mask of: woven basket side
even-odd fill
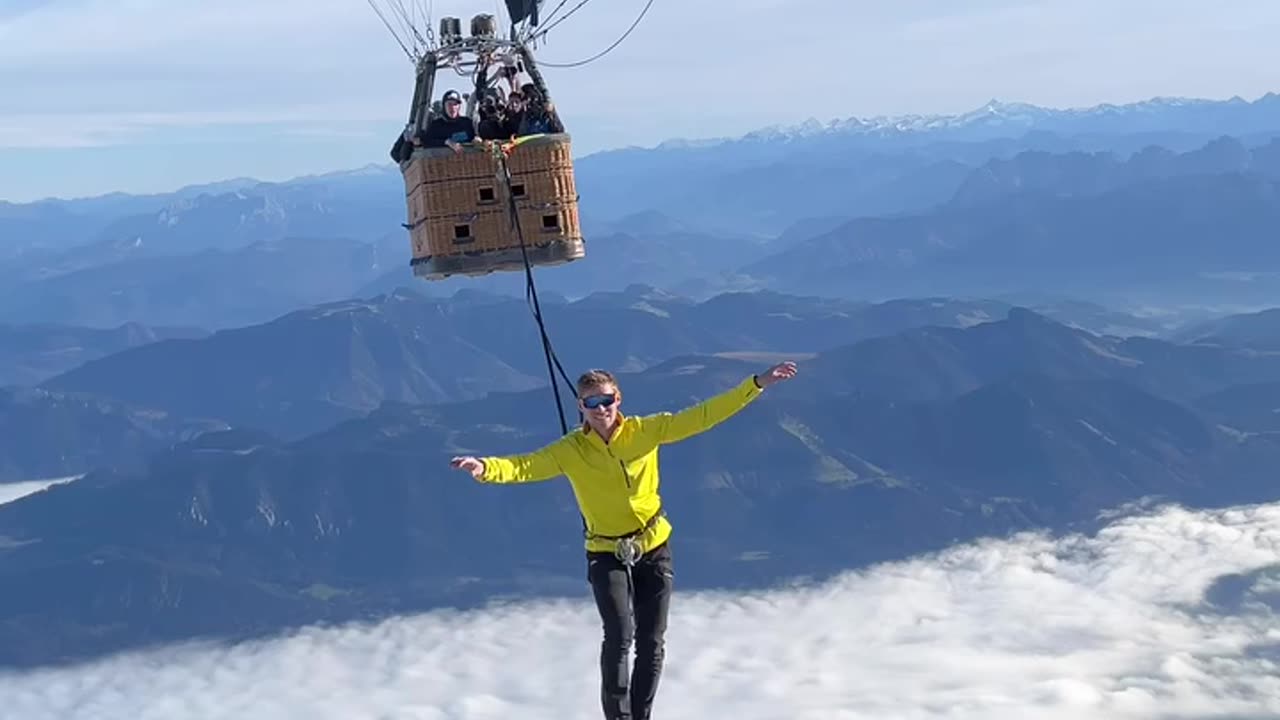
[[[424,177],[423,164],[420,159],[412,159],[402,165],[402,173],[404,180],[406,196],[410,196],[418,186],[422,184]]]
[[[576,203],[577,197],[573,176],[571,169],[556,169],[541,173],[525,175],[520,179],[525,191],[524,196],[517,198],[521,202],[535,205],[543,203]],[[513,177],[513,187],[516,181]]]
[[[572,165],[572,150],[569,136],[565,134],[549,134],[530,137],[514,147],[508,157],[508,165],[514,173],[530,171],[539,171],[550,166],[565,164]]]
[[[509,247],[507,240],[508,213],[500,211],[491,211],[464,218],[441,218],[429,220],[425,225],[428,234],[427,249],[430,256],[461,255],[498,250]]]
[[[566,144],[545,143],[526,146],[518,146],[513,150],[508,159],[508,165],[513,175],[522,175],[530,173],[541,173],[556,169],[565,168],[572,169],[573,164],[570,149]]]
[[[519,146],[512,154],[513,186],[518,180],[526,192],[518,201],[519,213],[527,244],[540,245],[559,240],[577,240],[582,238],[578,215],[578,200],[569,143],[566,136],[543,136],[537,143]]]
[[[408,192],[419,184],[454,180],[467,177],[496,176],[498,167],[489,150],[482,146],[463,145],[460,153],[448,148],[420,148],[414,151],[404,172]]]
[[[510,223],[508,198],[498,177],[495,159],[483,148],[466,147],[461,154],[448,149],[419,149],[404,169],[411,241],[415,258],[467,257],[474,265],[483,266],[485,254],[519,252],[520,237]],[[576,190],[570,146],[566,135],[535,136],[514,147],[508,158],[517,213],[527,246],[543,248],[556,241],[581,240]]]
[[[430,234],[428,225],[425,223],[410,228],[410,239],[412,251],[412,258],[415,260],[421,260],[432,256],[430,244]]]
[[[502,197],[501,188],[493,180],[481,181],[458,180],[447,183],[427,184],[420,187],[425,199],[426,212],[424,217],[435,219],[455,217],[462,218],[478,212],[487,212],[503,208],[501,202]]]

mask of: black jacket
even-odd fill
[[[476,136],[476,131],[474,123],[470,117],[460,115],[455,118],[439,117],[432,120],[426,129],[422,142],[424,147],[443,147],[449,139],[459,143],[473,140]]]

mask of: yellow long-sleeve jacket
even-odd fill
[[[660,508],[658,453],[659,445],[676,442],[710,429],[740,411],[763,391],[752,375],[733,388],[680,411],[637,416],[619,415],[619,421],[608,443],[585,425],[530,453],[505,456],[483,456],[484,472],[480,482],[497,483],[541,482],[564,474],[569,480],[587,526],[586,550],[610,552],[615,548],[612,541],[591,536],[623,536],[645,526]],[[669,538],[673,527],[663,516],[637,539],[643,553],[659,546]]]

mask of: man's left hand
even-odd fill
[[[770,368],[765,372],[756,376],[757,383],[762,388],[766,388],[774,383],[789,379],[795,376],[797,372],[797,367],[795,362],[791,361],[785,361]]]

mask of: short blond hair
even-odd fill
[[[618,385],[615,376],[607,370],[599,369],[591,369],[579,376],[576,385],[577,391],[579,395],[587,389],[598,386],[606,385],[613,385],[616,389]]]

